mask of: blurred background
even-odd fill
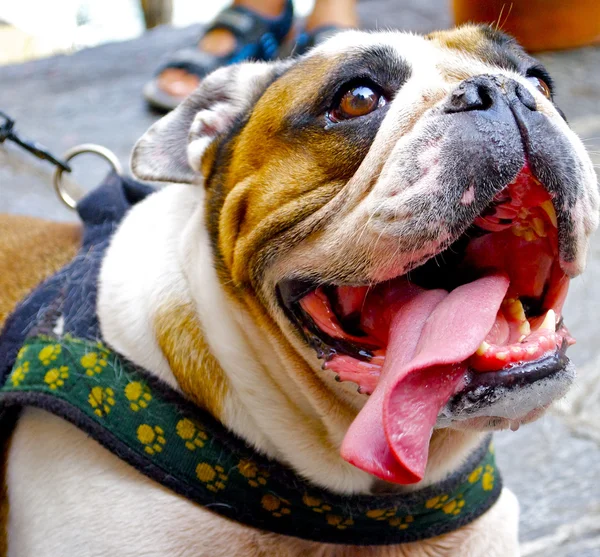
[[[227,4],[227,0],[64,0],[57,1],[23,0],[0,0],[0,64],[15,63],[57,54],[72,53],[83,48],[111,42],[132,39],[140,36],[147,28],[162,24],[170,24],[177,28],[196,23],[207,23]],[[295,4],[295,12],[301,16],[306,15],[312,7],[313,0],[298,0]]]
[[[18,131],[47,145],[57,156],[78,143],[99,143],[113,150],[126,169],[132,145],[159,116],[147,108],[140,92],[165,54],[196,43],[204,25],[226,4],[224,0],[67,0],[0,0],[0,110],[14,117]],[[537,422],[514,432],[496,434],[498,460],[506,483],[520,499],[522,552],[524,557],[600,557],[600,318],[600,245],[597,234],[593,241],[587,274],[573,281],[565,313],[566,322],[579,343],[568,352],[578,367],[579,378],[568,399]],[[358,9],[363,28],[395,28],[423,33],[450,27],[456,18],[463,20],[478,16],[496,22],[502,11],[503,28],[518,33],[545,65],[556,82],[556,100],[587,147],[596,167],[600,168],[600,22],[600,0],[515,0],[515,4],[496,0],[359,0]],[[59,202],[52,188],[52,167],[6,142],[0,146],[0,211],[71,221],[78,217]],[[107,169],[106,164],[89,155],[74,162],[74,180],[89,190],[99,183]],[[310,12],[313,0],[297,0],[296,12],[301,16]]]

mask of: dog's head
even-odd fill
[[[469,26],[424,37],[400,33],[342,33],[297,61],[237,65],[214,72],[184,104],[152,127],[136,146],[132,169],[144,179],[194,183],[206,189],[206,220],[218,275],[229,296],[250,308],[255,321],[279,344],[302,360],[321,381],[339,380],[334,392],[359,412],[341,444],[344,459],[381,478],[399,483],[417,482],[423,475],[431,432],[436,427],[489,429],[511,426],[533,419],[568,388],[574,373],[564,353],[572,341],[560,315],[570,279],[583,270],[589,236],[599,221],[596,176],[586,151],[553,101],[552,82],[545,69],[511,39],[487,27]]]

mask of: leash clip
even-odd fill
[[[78,155],[88,153],[93,153],[108,161],[114,171],[118,174],[122,174],[123,172],[120,162],[114,153],[105,147],[94,144],[82,144],[66,151],[62,160],[52,155],[46,147],[36,141],[23,138],[14,130],[15,120],[11,118],[5,113],[0,110],[0,144],[7,140],[12,141],[38,158],[49,162],[56,166],[53,176],[53,182],[54,188],[62,202],[70,208],[74,210],[79,199],[73,196],[65,186],[62,179],[64,171],[70,173],[72,169],[68,162]]]
[[[0,111],[0,119],[4,120],[0,124],[0,144],[7,140],[12,141],[40,159],[48,161],[63,171],[70,172],[71,168],[67,163],[57,158],[43,145],[33,140],[28,140],[21,136],[14,130],[15,120],[4,113]]]
[[[83,144],[73,147],[63,154],[63,158],[67,163],[80,154],[95,154],[108,161],[114,171],[120,175],[123,173],[122,167],[118,159],[114,153],[103,146],[89,143],[91,144]],[[70,208],[75,210],[78,200],[68,190],[65,186],[62,179],[64,173],[66,169],[58,165],[53,176],[53,183],[55,190],[62,202]]]

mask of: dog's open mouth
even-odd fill
[[[574,342],[564,325],[561,314],[570,281],[559,265],[557,219],[550,195],[525,166],[514,181],[500,193],[460,239],[439,255],[405,275],[376,285],[360,286],[317,284],[294,280],[280,282],[279,293],[283,307],[324,361],[324,368],[333,371],[341,381],[354,381],[361,392],[372,395],[346,434],[341,454],[351,463],[390,482],[411,483],[423,478],[430,435],[441,409],[473,384],[484,385],[487,379],[507,387],[516,382],[522,385],[559,372],[566,366],[565,349]]]

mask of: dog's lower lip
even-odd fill
[[[568,344],[565,340],[561,347],[553,353],[547,354],[537,360],[513,366],[503,370],[486,372],[470,372],[469,382],[460,393],[472,392],[482,386],[499,386],[510,387],[521,386],[535,382],[561,370],[566,366],[569,360],[566,356],[566,352]]]
[[[465,385],[455,394],[450,398],[443,411],[438,418],[438,426],[457,421],[461,422],[477,416],[488,416],[492,419],[495,415],[500,420],[500,415],[495,414],[494,407],[497,401],[510,399],[510,393],[523,393],[539,384],[555,384],[551,389],[558,390],[569,384],[569,377],[573,378],[574,372],[569,360],[566,356],[567,342],[561,348],[537,360],[496,372],[479,373],[470,371],[467,375]],[[517,410],[513,408],[505,418],[509,420],[511,424],[518,424],[521,418],[525,418],[527,413],[521,417],[512,414]],[[534,404],[532,410],[544,408],[552,401],[548,400],[543,404]]]

